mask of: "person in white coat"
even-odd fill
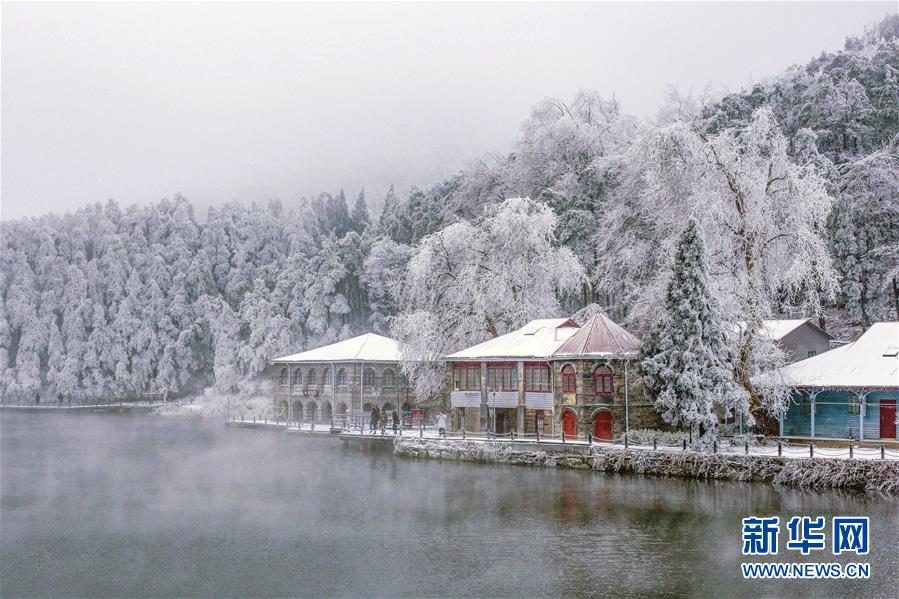
[[[436,419],[436,425],[438,429],[440,436],[445,438],[446,436],[447,417],[443,411],[440,411]]]

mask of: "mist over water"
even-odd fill
[[[2,490],[0,588],[3,595],[132,596],[221,596],[624,595],[766,595],[887,596],[894,593],[899,549],[896,542],[897,508],[895,500],[838,492],[810,493],[758,484],[719,483],[504,466],[395,459],[389,451],[346,448],[336,440],[297,437],[275,432],[227,429],[218,421],[170,419],[145,415],[1,414],[0,486]],[[741,517],[759,515],[870,515],[872,580],[845,582],[746,582],[739,578]],[[847,561],[828,555],[806,557],[781,550],[778,561]]]

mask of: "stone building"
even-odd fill
[[[596,313],[575,334],[560,345],[550,358],[553,365],[555,406],[554,417],[556,430],[561,429],[568,436],[592,434],[596,438],[603,440],[618,438],[627,430],[637,428],[659,428],[662,424],[659,413],[644,396],[636,363],[641,341],[601,313]]]
[[[272,360],[270,367],[273,379],[275,413],[290,422],[313,422],[343,427],[356,425],[367,421],[372,404],[385,411],[399,410],[405,423],[422,414],[421,408],[416,406],[409,387],[399,367],[399,345],[395,340],[372,333],[363,335],[300,353]]]
[[[469,431],[492,431],[503,434],[513,431],[525,434],[559,434],[563,431],[569,436],[593,434],[602,439],[617,437],[624,433],[626,420],[633,428],[656,427],[661,423],[655,408],[644,399],[634,363],[640,341],[602,314],[596,314],[581,328],[571,319],[543,319],[531,321],[522,328],[445,357],[449,365],[451,380],[449,395],[452,409],[451,425],[456,431],[463,426]]]

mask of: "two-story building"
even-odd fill
[[[313,422],[344,426],[366,421],[373,404],[386,411],[400,410],[402,418],[407,419],[416,408],[407,382],[399,367],[400,355],[398,341],[375,334],[370,333],[296,354],[277,358],[270,363],[273,380],[275,413],[291,422]]]
[[[582,328],[569,318],[532,320],[524,327],[445,357],[451,371],[450,402],[452,409],[452,427],[457,430],[463,426],[469,431],[494,431],[501,435],[512,430],[526,434],[565,434],[570,437],[592,434],[599,439],[610,439],[624,432],[629,422],[642,427],[653,427],[661,424],[654,406],[645,402],[634,363],[640,344],[637,339],[602,313],[597,313]]]
[[[521,432],[551,429],[554,404],[551,358],[554,351],[578,330],[578,325],[571,319],[557,318],[533,320],[521,328],[444,357],[451,371],[450,400],[452,411],[451,427],[457,430],[463,426],[470,431],[495,431],[498,435],[514,430]]]

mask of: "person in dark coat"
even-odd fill
[[[379,411],[377,406],[373,405],[371,409],[370,418],[370,430],[373,434],[375,432],[379,418]]]
[[[394,435],[396,435],[397,434],[400,421],[399,415],[397,411],[395,410],[392,415],[392,426]]]

